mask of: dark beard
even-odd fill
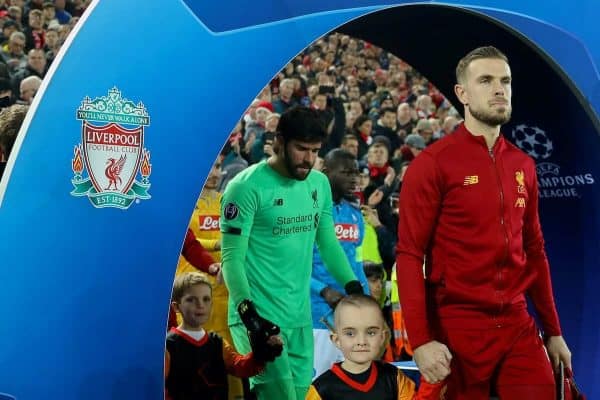
[[[297,166],[298,167],[305,167],[309,169],[309,172],[305,175],[307,176],[299,176],[296,171],[296,166],[291,165],[289,155],[287,151],[287,147],[284,143],[284,160],[285,166],[290,176],[294,179],[302,181],[306,179],[307,179],[310,174],[312,167],[313,166]]]
[[[505,114],[487,113],[477,110],[470,108],[469,110],[471,115],[477,120],[489,126],[495,126],[502,125],[510,121],[512,109],[508,109],[508,112]]]

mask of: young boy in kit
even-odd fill
[[[430,384],[422,380],[418,392],[415,387],[415,383],[407,377],[395,366],[376,360],[385,341],[385,329],[383,316],[379,304],[371,297],[364,295],[352,295],[342,298],[336,307],[334,317],[335,331],[332,335],[332,339],[346,359],[333,365],[331,369],[319,376],[310,387],[306,400],[360,400],[364,399],[393,400],[425,400],[442,399],[445,391],[444,383]]]
[[[176,277],[173,288],[172,303],[175,309],[181,313],[183,321],[179,326],[171,329],[166,337],[165,370],[165,399],[172,400],[198,398],[214,400],[226,400],[228,396],[227,373],[242,378],[258,375],[264,368],[265,362],[257,358],[253,353],[243,356],[237,353],[230,344],[215,333],[206,332],[203,327],[210,315],[212,303],[212,288],[208,280],[203,274],[196,272],[187,272]],[[279,340],[276,336],[273,340]]]

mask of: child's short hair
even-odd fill
[[[366,278],[368,279],[372,277],[376,277],[377,279],[382,280],[384,279],[385,272],[384,271],[383,265],[368,261],[363,262],[363,267],[365,274]]]
[[[212,294],[212,286],[206,275],[198,272],[187,272],[179,275],[176,278],[173,285],[172,296],[172,301],[178,303],[188,290],[192,287],[200,284],[204,284],[210,288]]]
[[[334,314],[335,328],[339,328],[339,315],[340,311],[343,307],[351,305],[359,308],[373,306],[377,311],[378,315],[380,315],[382,323],[384,322],[384,317],[380,306],[375,299],[370,296],[363,294],[354,294],[343,297],[338,303],[335,308]]]

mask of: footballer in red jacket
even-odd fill
[[[397,249],[398,286],[409,339],[414,349],[414,358],[423,377],[433,384],[446,378],[448,385],[447,399],[488,400],[492,390],[502,399],[554,399],[555,393],[552,366],[562,361],[570,367],[572,355],[563,339],[553,296],[549,269],[538,214],[538,188],[534,161],[502,137],[499,126],[509,121],[511,112],[511,71],[506,56],[493,46],[476,48],[461,59],[456,69],[457,81],[454,92],[464,107],[465,121],[451,134],[428,147],[411,163],[404,178],[400,199],[399,239]],[[539,327],[527,311],[526,296],[533,302],[540,323]]]

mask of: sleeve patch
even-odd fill
[[[225,219],[230,220],[232,220],[236,218],[239,214],[239,209],[235,204],[230,202],[225,207],[223,212]]]

